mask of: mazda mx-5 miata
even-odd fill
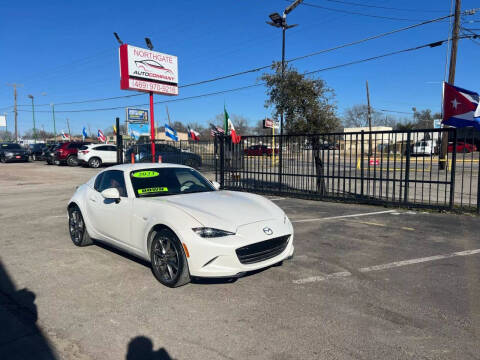
[[[219,184],[208,180],[194,169],[183,165],[146,163],[117,165],[100,172],[86,183],[78,188],[68,204],[69,228],[72,241],[77,246],[90,245],[94,239],[107,243],[151,262],[153,275],[163,284],[170,287],[176,287],[188,283],[191,277],[224,277],[233,278],[241,276],[247,272],[271,266],[293,256],[293,227],[285,213],[271,201],[261,196],[248,193],[219,190]]]

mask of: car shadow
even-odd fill
[[[26,359],[32,358],[33,353],[35,359],[49,360],[58,358],[55,351],[42,331],[37,325],[38,315],[37,307],[35,304],[36,294],[26,288],[16,290],[14,283],[0,260],[0,356],[1,360]]]
[[[246,272],[240,276],[236,277],[230,277],[206,278],[191,276],[191,283],[200,285],[204,285],[225,284],[234,283],[240,278],[246,278],[260,273],[269,269],[280,265],[279,263],[260,269]],[[150,269],[151,269],[151,264],[147,261],[125,252],[112,246],[102,242],[95,240],[94,243],[97,246],[105,250],[112,252],[117,255],[129,260],[133,261]]]
[[[153,342],[148,337],[142,336],[137,336],[130,341],[127,349],[126,360],[175,360],[168,354],[167,349],[161,348],[155,351],[153,349]]]

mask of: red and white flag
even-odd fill
[[[97,135],[98,140],[102,142],[106,142],[107,138],[106,140],[106,137],[103,132],[99,129]]]
[[[188,128],[188,137],[194,141],[198,141],[200,140],[199,135],[200,137],[200,134],[194,130],[190,128]]]
[[[479,94],[472,91],[460,88],[444,82],[443,93],[443,124],[456,127],[467,127],[472,126],[480,130],[480,99]]]

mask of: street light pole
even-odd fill
[[[286,30],[293,27],[297,26],[297,24],[292,25],[288,25],[286,19],[287,15],[297,7],[303,0],[297,0],[286,8],[281,16],[277,13],[273,13],[269,15],[271,22],[266,23],[275,27],[282,28],[282,52],[281,75],[281,98],[280,127],[279,152],[279,164],[278,173],[279,191],[283,190],[282,189],[282,179],[283,145],[284,116],[283,101],[284,84],[285,62],[285,40]],[[273,153],[276,151],[273,149]]]
[[[33,129],[34,143],[36,143],[37,136],[36,135],[35,117],[34,102],[34,96],[30,94],[27,96],[31,99],[32,103],[32,109],[33,125]]]

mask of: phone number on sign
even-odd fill
[[[165,94],[170,95],[178,95],[178,87],[169,85],[161,84],[145,81],[130,79],[129,84],[129,88],[146,91],[151,91],[157,93]]]

